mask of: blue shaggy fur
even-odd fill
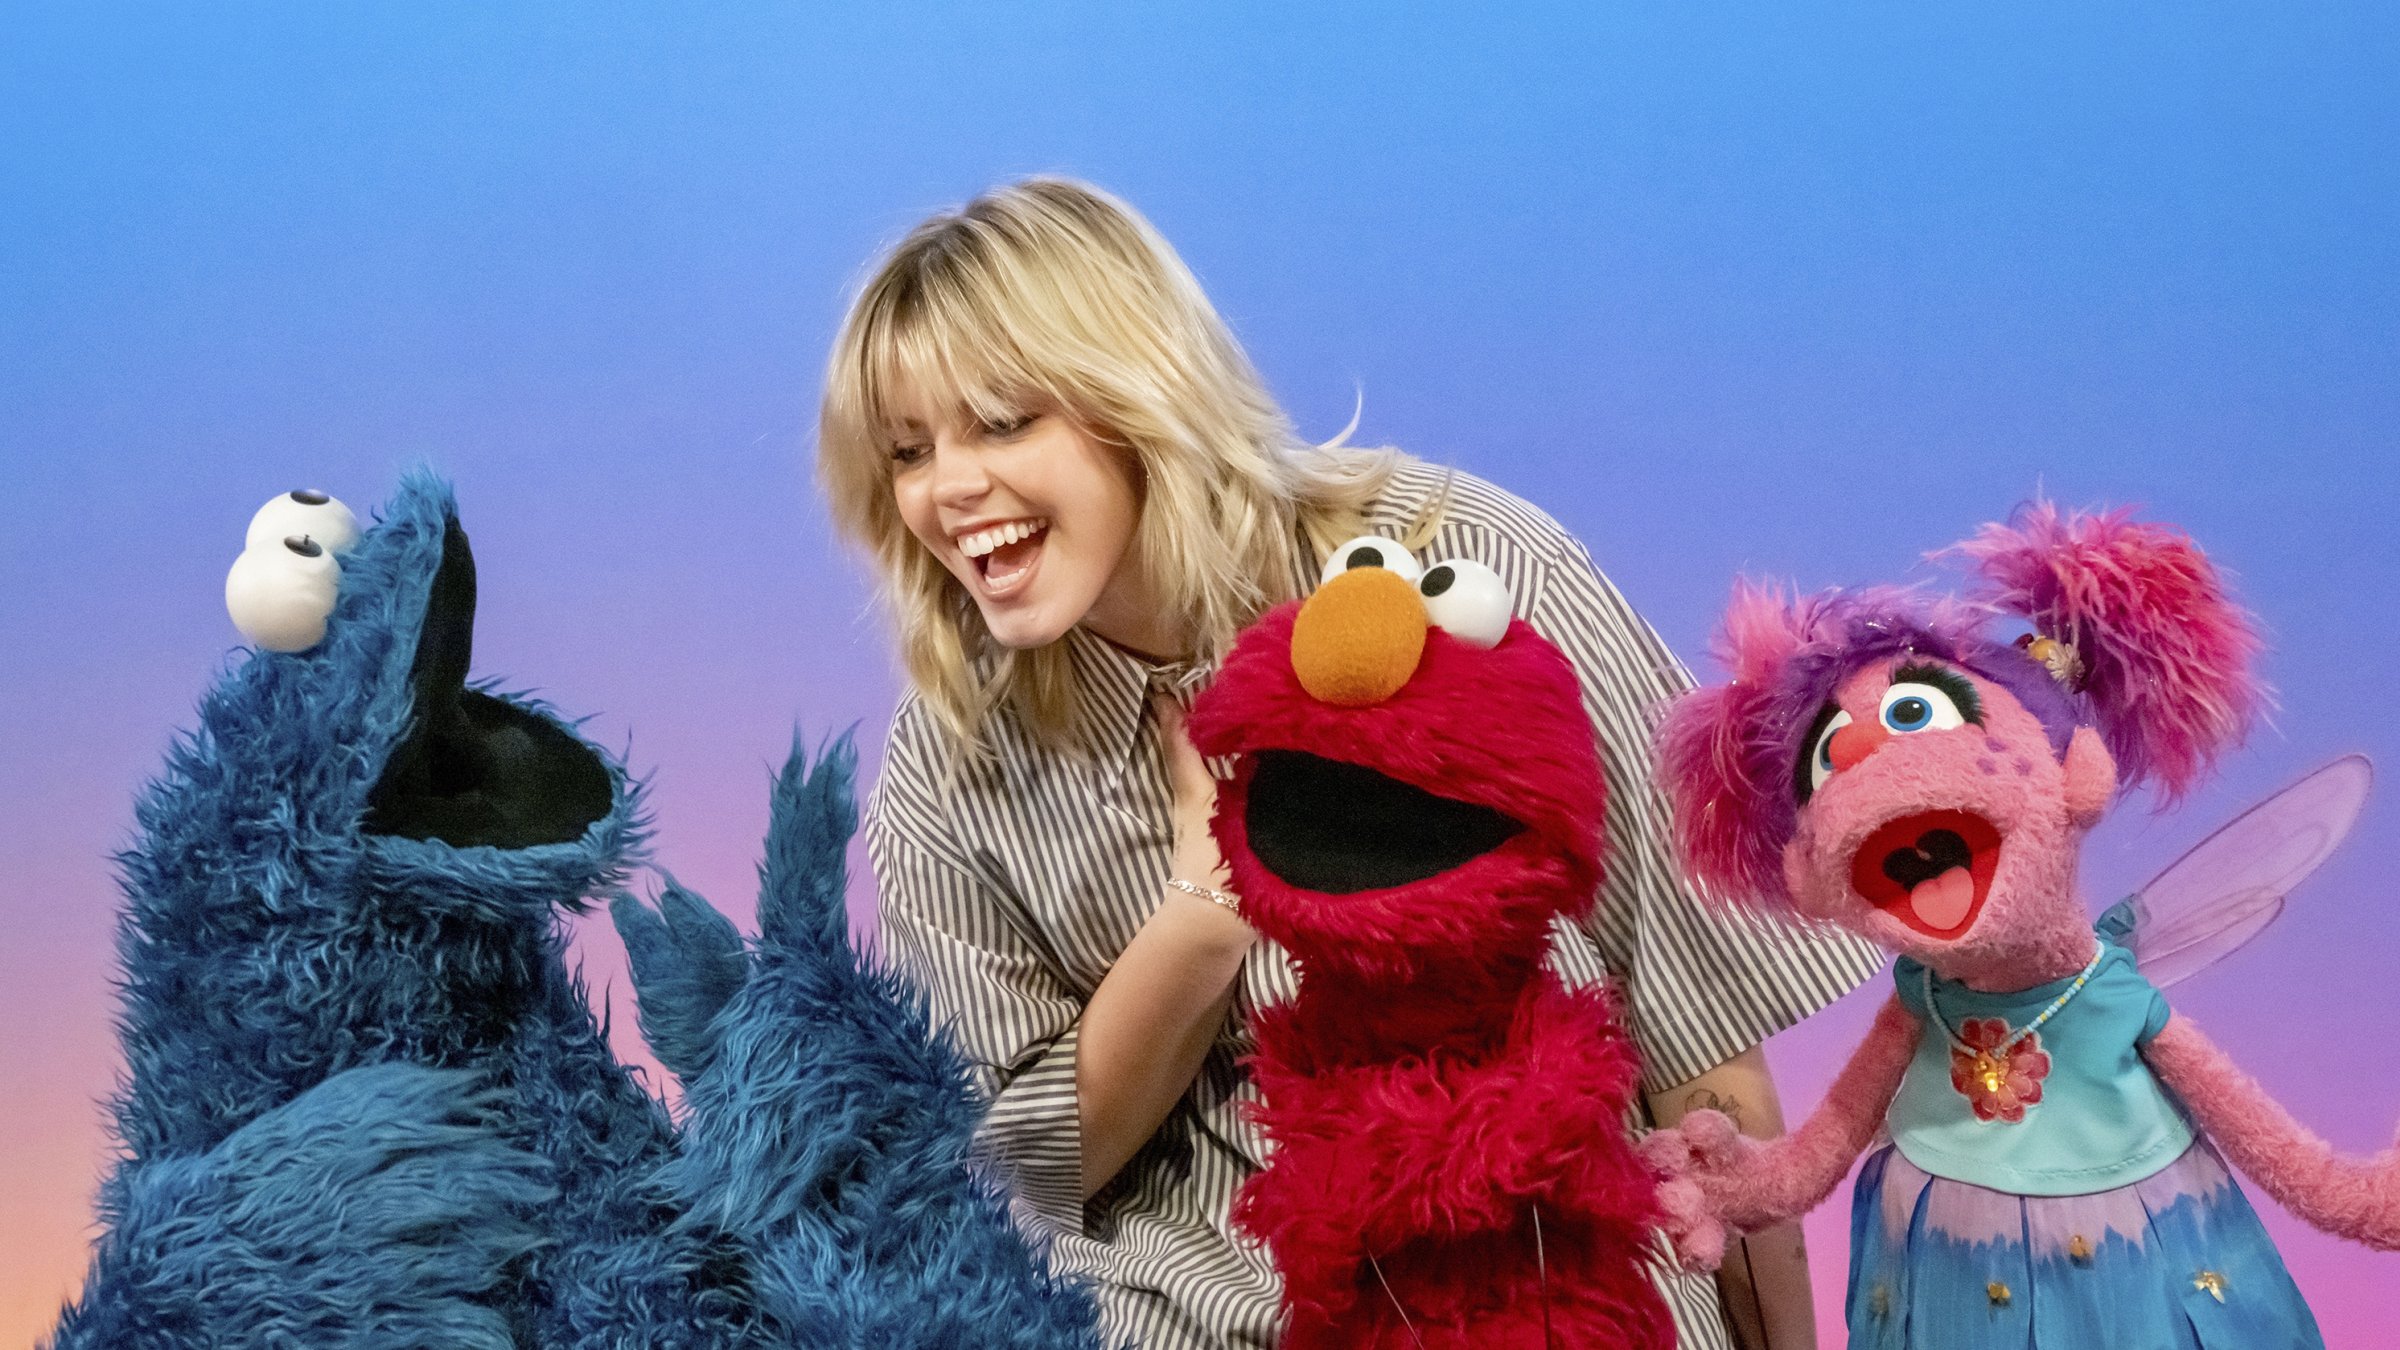
[[[800,1345],[989,1347],[1023,1350],[1094,1343],[1092,1304],[1079,1292],[1054,1283],[1012,1230],[1003,1195],[976,1178],[972,1139],[978,1118],[962,1061],[930,1040],[923,1003],[894,975],[853,955],[846,939],[844,849],[854,829],[853,750],[844,738],[814,764],[797,743],[776,787],[758,914],[760,936],[743,979],[732,978],[741,951],[731,926],[682,889],[669,886],[656,913],[621,898],[614,914],[632,956],[646,1034],[684,1081],[689,1112],[681,1152],[664,1177],[687,1207],[685,1223],[741,1236],[757,1255],[755,1296]]]
[[[127,900],[119,931],[126,1081],[112,1108],[122,1153],[101,1191],[102,1235],[80,1299],[65,1310],[50,1347],[656,1347],[1093,1345],[1090,1300],[1046,1275],[966,1156],[973,1119],[955,1056],[928,1032],[922,1010],[850,953],[839,917],[851,760],[839,751],[812,774],[786,773],[766,872],[771,929],[751,952],[705,904],[670,888],[659,915],[618,904],[642,977],[644,1029],[689,1085],[690,1121],[679,1127],[611,1053],[564,958],[560,915],[621,892],[644,833],[636,790],[620,767],[533,700],[487,693],[487,702],[588,754],[607,790],[577,838],[509,847],[394,834],[377,828],[377,789],[420,721],[415,667],[449,544],[463,544],[447,487],[419,473],[343,560],[339,597],[323,644],[302,654],[250,653],[224,676],[138,806],[138,842],[120,860]]]

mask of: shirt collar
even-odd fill
[[[1193,660],[1154,664],[1077,625],[1064,636],[1073,670],[1077,713],[1099,762],[1121,768],[1131,763],[1133,751],[1149,716],[1149,699],[1153,693],[1168,693],[1186,710],[1217,673],[1213,665]],[[1303,596],[1315,588],[1318,567],[1306,538],[1296,529],[1291,538],[1294,571]]]
[[[1149,700],[1154,693],[1166,693],[1187,709],[1214,672],[1210,667],[1195,661],[1152,663],[1079,626],[1066,634],[1079,718],[1100,763],[1121,766],[1129,764],[1149,713]]]

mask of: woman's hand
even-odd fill
[[[1209,826],[1215,803],[1215,782],[1185,731],[1182,709],[1164,697],[1153,700],[1172,791],[1173,851],[1169,878],[1161,878],[1161,902],[1110,968],[1087,1004],[1080,1022],[1077,1068],[1084,1187],[1088,1197],[1108,1182],[1150,1137],[1191,1084],[1224,1023],[1235,980],[1256,936],[1233,909],[1164,884],[1170,877],[1221,890],[1226,883],[1223,862]]]
[[[1185,710],[1170,697],[1155,694],[1152,699],[1172,794],[1173,849],[1170,876],[1222,891],[1228,883],[1222,856],[1211,829],[1216,801],[1216,781],[1188,735]]]

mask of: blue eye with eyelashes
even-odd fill
[[[1981,723],[1980,701],[1972,684],[1953,671],[1940,667],[1911,665],[1894,672],[1893,682],[1880,697],[1878,715],[1882,725],[1895,734],[1940,730]]]
[[[1909,732],[1925,729],[1933,725],[1937,714],[1933,701],[1923,694],[1902,690],[1902,695],[1885,704],[1882,709],[1882,718],[1886,725],[1895,732]]]

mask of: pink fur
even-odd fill
[[[1760,757],[1754,738],[1778,732],[1765,714],[1781,666],[1802,644],[1807,617],[1778,587],[1738,580],[1713,651],[1732,676],[1728,683],[1689,694],[1672,707],[1658,739],[1663,778],[1676,793],[1675,829],[1687,872],[1711,891],[1729,898],[1765,897],[1780,894],[1779,844],[1752,824],[1769,811],[1761,793],[1781,789],[1778,782],[1761,783],[1751,767]]]
[[[2091,953],[2091,922],[2073,892],[2079,836],[2093,821],[2075,808],[2096,789],[2104,799],[2114,785],[2106,752],[2087,728],[2074,733],[2065,762],[2051,758],[2044,729],[2003,688],[1970,679],[1982,697],[1984,725],[1889,738],[1859,762],[1835,775],[1809,802],[1783,852],[1786,887],[1804,914],[1840,924],[1974,987],[2001,991],[2032,986],[2076,971]],[[1969,811],[1996,826],[2004,841],[1979,915],[1963,933],[1941,938],[1920,931],[1854,889],[1854,859],[1885,823],[1933,808]],[[1888,663],[1861,669],[1837,691],[1835,702],[1861,723],[1872,721],[1894,667]],[[2095,783],[2070,783],[2070,764]]]
[[[1794,825],[1793,772],[1799,738],[1838,685],[1859,668],[1913,653],[1954,662],[2009,681],[2053,723],[2062,749],[2067,729],[2066,697],[2021,654],[1982,635],[1989,610],[1910,588],[1873,587],[1798,596],[1777,585],[1740,579],[1711,649],[1732,676],[1728,683],[1689,693],[1670,707],[1659,737],[1660,780],[1674,804],[1677,847],[1687,872],[1719,899],[1778,910],[1792,906],[1778,859]]]
[[[2179,800],[2222,752],[2241,742],[2267,695],[2250,669],[2262,646],[2246,614],[2231,601],[2210,561],[2183,533],[2165,525],[2134,522],[2127,511],[2066,515],[2046,500],[2020,507],[2008,523],[1991,523],[1952,551],[1973,561],[1981,575],[1983,599],[2030,621],[2038,632],[2074,645],[2086,666],[2083,687],[2126,784],[2155,781],[2164,808]]]
[[[1738,1135],[1729,1119],[1716,1111],[1693,1112],[1675,1130],[1654,1132],[1643,1141],[1643,1156],[1668,1183],[1697,1187],[1702,1204],[1670,1203],[1668,1229],[1679,1259],[1692,1269],[1713,1269],[1721,1259],[1728,1227],[1748,1231],[1783,1223],[1806,1213],[1828,1196],[1875,1137],[1917,1045],[1920,1028],[1896,999],[1885,1002],[1869,1031],[1816,1110],[1795,1131],[1765,1143]]]
[[[2186,1017],[2177,1013],[2144,1051],[2144,1058],[2229,1159],[2279,1202],[2317,1228],[2384,1250],[2400,1250],[2400,1141],[2369,1160],[2344,1157],[2288,1113]]]
[[[2081,845],[2121,782],[2150,781],[2172,802],[2243,735],[2267,696],[2249,667],[2261,644],[2205,558],[2180,532],[2111,514],[2068,516],[2037,502],[1957,547],[1982,571],[1989,606],[2028,618],[2042,634],[2072,644],[2085,665],[2080,690],[2067,694],[2026,656],[1977,631],[1983,619],[1906,592],[1872,589],[1794,600],[1771,588],[1739,584],[1717,648],[1733,679],[1680,700],[1661,732],[1662,777],[1678,810],[1682,856],[1693,877],[1756,904],[1790,904],[1910,955],[1940,976],[1992,992],[2024,990],[2071,974],[2090,957],[2094,938],[2075,883]],[[1816,1113],[1787,1139],[1763,1145],[1738,1138],[1724,1118],[1703,1111],[1645,1141],[1680,1257],[1704,1265],[1722,1251],[1725,1225],[1746,1229],[1789,1219],[1820,1201],[1866,1145],[1903,1079],[1919,1028],[1893,1001]],[[2308,1222],[2380,1248],[2400,1247],[2400,1144],[2370,1160],[2345,1159],[2292,1118],[2180,1016],[2144,1049],[2147,1064],[2238,1167]],[[1907,684],[1964,678],[1975,698],[1939,693],[1961,716],[1906,726],[1879,717],[1903,666],[1933,666]],[[1820,708],[1851,717],[1820,773],[1798,780],[1808,728]],[[1965,858],[1930,879],[1913,869],[1931,857],[1937,831]],[[1960,909],[1958,884],[1972,880],[1973,897]]]

